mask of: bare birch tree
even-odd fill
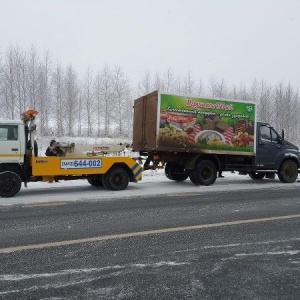
[[[261,80],[260,85],[259,105],[259,109],[257,115],[259,120],[267,122],[270,122],[272,118],[272,112],[273,114],[272,105],[272,87],[265,82],[267,81]]]
[[[51,85],[51,65],[50,54],[47,50],[44,55],[43,61],[41,63],[39,75],[38,90],[38,94],[39,100],[38,105],[40,113],[40,129],[42,134],[49,134],[49,125],[50,113],[53,106],[51,100],[52,100]]]
[[[78,136],[82,136],[84,130],[86,134],[86,131],[84,127],[83,129],[83,123],[85,127],[86,126],[85,117],[84,105],[83,100],[83,93],[82,89],[79,89],[78,100],[78,108],[77,121],[75,125],[77,126],[77,131],[76,131]]]
[[[156,73],[154,78],[153,85],[153,90],[164,91],[165,91],[164,83],[159,73]]]
[[[116,120],[118,124],[117,131],[117,135],[122,136],[125,132],[128,133],[128,129],[123,125],[128,124],[127,119],[131,118],[132,114],[128,108],[128,106],[132,105],[129,101],[130,90],[128,80],[121,67],[117,66],[113,72],[113,91],[115,106],[115,112]],[[127,114],[130,113],[130,115]]]
[[[150,71],[151,70],[146,70],[144,74],[144,76],[138,84],[138,96],[145,95],[151,92],[152,90],[152,77]]]
[[[56,135],[61,136],[65,134],[64,109],[64,96],[65,92],[64,77],[64,72],[59,62],[58,64],[57,62],[55,70],[52,75],[52,87],[53,91],[54,109],[55,131]]]
[[[217,94],[216,96],[222,98],[227,98],[228,92],[227,84],[226,83],[224,78],[223,77],[221,81],[220,79],[219,85],[218,83]]]
[[[172,92],[179,94],[183,93],[183,86],[181,77],[179,77],[175,80],[174,84],[174,88],[173,86]]]
[[[86,115],[87,135],[91,136],[93,132],[93,128],[94,108],[94,102],[93,83],[93,79],[92,74],[90,68],[88,68],[85,75],[83,82],[83,89],[82,94],[84,105]],[[78,110],[81,111],[81,110],[82,109]]]
[[[38,95],[37,91],[38,87],[38,77],[40,66],[40,64],[38,54],[36,49],[32,46],[29,52],[28,57],[28,69],[27,67],[28,73],[28,90],[29,104],[31,109],[38,109],[38,101],[41,99],[38,99]]]
[[[258,102],[259,98],[259,83],[256,78],[255,80],[254,78],[254,80],[251,85],[250,88],[249,92],[250,100],[256,102]]]
[[[217,95],[217,79],[215,77],[211,77],[209,81],[208,88],[208,95],[209,97],[213,97]]]
[[[132,95],[130,90],[128,90],[128,94],[125,97],[125,106],[123,110],[123,115],[127,117],[125,118],[124,119],[124,128],[122,132],[124,136],[129,137],[127,138],[132,138],[133,130],[133,102]]]
[[[249,95],[247,87],[242,83],[240,84],[239,93],[239,99],[244,100],[245,100],[249,99]]]
[[[196,94],[200,96],[201,97],[205,96],[205,86],[202,80],[199,80],[195,88],[195,90]]]
[[[94,89],[95,101],[96,124],[95,125],[96,129],[96,133],[99,138],[101,135],[101,131],[102,121],[104,118],[104,108],[102,104],[102,82],[101,75],[102,74],[98,73],[95,79]]]
[[[287,138],[291,140],[295,138],[294,134],[295,122],[298,118],[298,113],[295,109],[296,105],[296,100],[294,91],[290,83],[288,83],[285,89],[284,102],[284,110],[280,112],[283,113],[285,120],[285,129],[287,133]]]
[[[229,92],[228,97],[232,99],[238,99],[238,89],[236,85],[237,84],[233,84]]]
[[[299,136],[300,128],[300,120],[299,116],[300,106],[300,99],[299,90],[294,90],[294,105],[292,109],[294,113],[293,119],[294,123],[293,127],[292,141],[295,143],[299,146],[300,144],[300,134]]]
[[[283,129],[285,125],[285,115],[284,111],[285,107],[284,98],[284,90],[285,90],[284,86],[282,82],[281,82],[275,86],[274,91],[274,104],[275,108],[274,119],[274,126],[279,129]]]
[[[5,117],[12,119],[14,119],[16,115],[16,103],[15,82],[15,74],[14,53],[13,48],[14,47],[10,46],[7,52],[6,57],[6,61],[4,69],[4,83],[3,87],[4,105]]]
[[[100,86],[101,104],[103,108],[104,116],[104,134],[107,138],[110,134],[111,132],[111,125],[113,116],[113,112],[112,114],[114,104],[113,99],[113,83],[111,71],[109,67],[108,66],[104,66],[100,74]]]
[[[171,68],[168,68],[164,74],[163,77],[164,78],[163,83],[163,90],[166,92],[172,92],[172,91],[174,87],[175,77],[173,72]]]
[[[77,79],[77,75],[71,64],[67,68],[64,81],[65,87],[64,108],[64,117],[66,120],[66,133],[69,137],[74,135],[74,126],[78,120],[77,121],[78,109],[78,104],[79,88]]]
[[[188,72],[185,78],[184,77],[183,86],[183,93],[186,94],[194,94],[195,88],[195,86],[194,81],[192,77],[191,72]]]
[[[27,105],[27,96],[28,92],[27,77],[27,62],[26,53],[21,49],[17,46],[13,49],[14,56],[15,72],[16,97],[17,97],[16,105],[18,106],[16,108],[20,113],[24,111],[28,108]]]

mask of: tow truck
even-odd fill
[[[57,156],[39,156],[38,151],[38,146],[35,137],[37,127],[36,122],[37,110],[28,110],[20,115],[20,121],[6,120],[0,120],[0,197],[12,197],[19,192],[23,182],[25,187],[27,187],[28,182],[47,182],[57,180],[70,180],[87,179],[88,183],[94,186],[103,186],[107,189],[112,190],[122,190],[126,188],[130,182],[139,182],[142,178],[142,167],[132,158],[124,154],[125,145],[77,145],[74,143],[63,143],[57,142],[52,145],[57,152]]]

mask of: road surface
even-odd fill
[[[0,209],[0,299],[299,299],[300,290],[300,185],[273,184],[271,189],[268,181],[259,185],[246,180],[242,189],[234,190],[235,182],[225,184],[226,179],[214,190],[206,188],[197,191],[183,192],[178,191],[149,195],[129,196],[121,199],[117,197],[94,199],[93,192],[90,200],[65,201],[59,195],[66,195],[66,191],[59,192],[60,188],[51,187],[58,193],[56,201],[25,203],[18,205],[3,205]],[[157,188],[157,182],[149,182],[153,189]],[[183,191],[188,183],[182,183]]]

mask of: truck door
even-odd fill
[[[265,124],[261,124],[259,128],[258,129],[258,139],[256,153],[256,164],[258,164],[265,167],[274,168],[277,154],[282,146],[282,144],[278,141],[280,141],[280,137],[275,130],[271,127]]]
[[[16,162],[20,160],[21,158],[21,144],[18,135],[18,125],[8,124],[0,124],[0,162]]]

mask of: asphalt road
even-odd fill
[[[247,189],[235,191],[176,193],[167,195],[159,195],[97,201],[71,202],[59,202],[35,205],[4,206],[0,207],[0,299],[266,299],[299,299],[300,289],[300,185],[281,185],[278,189]]]

